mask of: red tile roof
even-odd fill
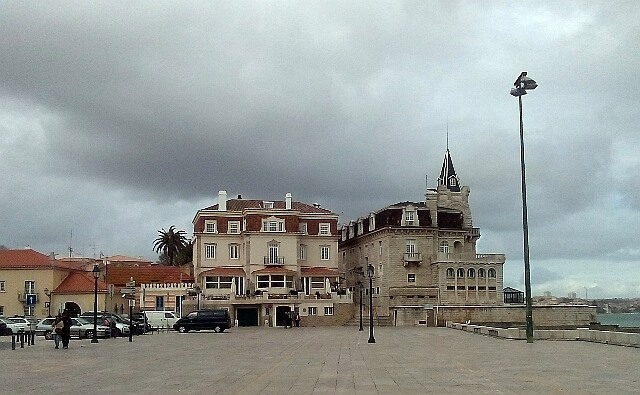
[[[227,211],[235,211],[240,212],[247,209],[263,209],[263,200],[249,199],[229,199],[226,203]],[[304,213],[334,214],[332,211],[303,203],[294,201],[292,204],[292,209]],[[278,210],[286,210],[286,205],[285,201],[273,201],[273,209]],[[218,210],[219,205],[218,204],[202,209],[205,210]]]
[[[282,274],[295,275],[296,271],[289,270],[281,267],[275,266],[273,267],[268,267],[254,271],[252,274]]]
[[[87,293],[94,293],[95,289],[95,281],[91,272],[71,272],[53,292],[56,294],[64,294]],[[106,293],[108,288],[106,283],[99,280],[98,283],[98,293]]]
[[[111,263],[128,263],[140,265],[149,265],[153,264],[153,262],[143,258],[127,257],[129,256],[119,255],[113,255],[115,256],[110,256],[105,259]]]
[[[210,276],[245,276],[245,270],[240,267],[217,267],[203,272],[202,271],[201,275]]]
[[[337,270],[324,267],[301,267],[301,276],[319,276],[334,277],[338,277],[341,273]]]
[[[30,249],[8,249],[6,250],[0,250],[0,268],[9,269],[44,269],[55,268],[69,270],[78,269],[77,265],[62,261],[51,259],[51,257]]]
[[[113,284],[117,286],[124,286],[133,277],[137,284],[162,283],[188,283],[193,282],[192,276],[182,271],[179,267],[159,265],[147,266],[112,266],[108,265],[106,270],[107,280],[108,284]]]

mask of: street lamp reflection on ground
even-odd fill
[[[372,264],[368,264],[367,269],[367,273],[370,281],[369,294],[370,298],[369,302],[370,322],[370,336],[367,343],[375,343],[374,333],[373,326],[373,314],[372,293],[373,295],[372,281],[374,274],[374,268]]]
[[[526,321],[526,336],[528,344],[533,342],[533,328],[532,307],[531,292],[530,273],[527,212],[526,186],[525,167],[525,157],[523,131],[523,123],[522,96],[527,94],[527,90],[534,90],[537,86],[537,82],[527,76],[527,72],[522,72],[516,80],[514,86],[511,90],[511,96],[518,97],[519,103],[521,162],[521,176],[522,198],[523,226],[523,246],[525,278]]]
[[[94,279],[94,326],[93,330],[91,343],[98,343],[97,334],[97,308],[98,310],[97,303],[97,285],[98,279],[100,275],[100,267],[96,264],[93,269],[92,272]]]

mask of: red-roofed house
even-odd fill
[[[198,210],[194,218],[193,263],[197,295],[193,300],[188,298],[185,302],[191,308],[203,307],[228,309],[233,320],[240,326],[284,326],[286,313],[295,311],[300,314],[303,325],[341,325],[353,316],[352,298],[350,292],[340,289],[341,274],[338,269],[338,215],[315,204],[309,204],[293,201],[290,193],[282,200],[228,199],[225,191],[220,191],[217,204]]]
[[[0,250],[0,316],[20,315],[41,317],[57,313],[65,309],[71,310],[72,314],[78,314],[83,311],[93,309],[94,297],[94,280],[90,271],[95,263],[100,261],[80,258],[73,258],[55,259],[54,254],[47,256],[31,249],[17,249],[15,250]],[[103,282],[99,281],[98,296],[99,308],[104,309],[106,304],[107,288]]]

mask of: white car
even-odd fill
[[[9,321],[14,324],[7,323],[7,327],[11,329],[13,333],[26,332],[30,332],[36,328],[27,318],[16,316],[13,317],[8,317],[5,321]]]

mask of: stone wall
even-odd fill
[[[334,310],[334,314],[330,316],[320,315],[311,316],[307,315],[301,315],[301,320],[300,325],[303,326],[313,327],[318,326],[341,326],[345,324],[353,317],[357,310],[353,304],[345,304],[333,303]]]
[[[525,305],[516,306],[498,306],[494,307],[472,306],[436,306],[437,326],[443,326],[449,321],[462,323],[469,322],[473,324],[506,327],[515,327],[525,325]],[[554,306],[534,306],[532,311],[534,327],[541,328],[549,328],[588,327],[590,323],[596,322],[596,307],[583,305],[556,305]]]

